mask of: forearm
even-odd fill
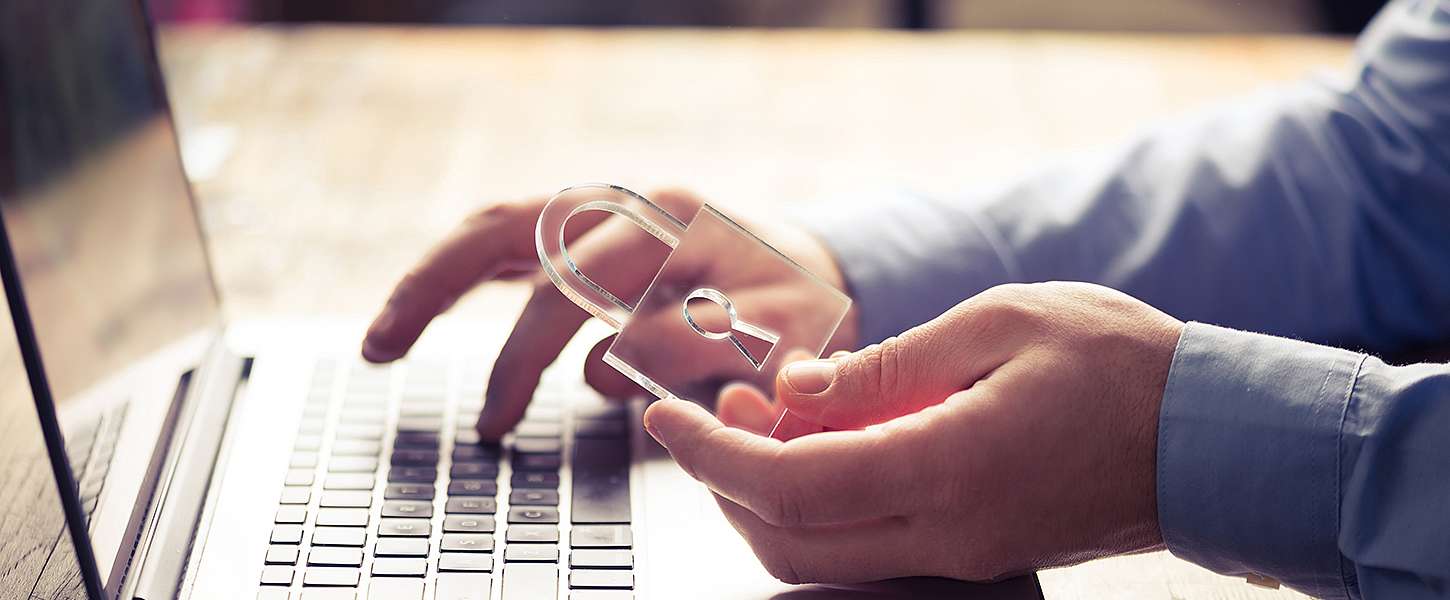
[[[865,341],[877,340],[929,319],[961,299],[997,284],[1015,281],[1078,280],[1104,284],[1129,293],[1180,318],[1387,352],[1450,336],[1450,105],[1442,91],[1450,82],[1450,16],[1410,14],[1401,3],[1361,45],[1353,83],[1342,87],[1310,82],[1227,105],[1149,133],[1115,151],[1048,169],[1008,187],[950,199],[894,198],[855,214],[830,217],[815,228],[836,254],[859,302]]]
[[[1444,509],[1450,493],[1450,365],[1390,366],[1361,354],[1285,339],[1191,323],[1180,340],[1163,398],[1159,426],[1158,481],[1159,520],[1165,542],[1173,553],[1225,574],[1263,574],[1320,597],[1431,598],[1450,581],[1450,515]]]

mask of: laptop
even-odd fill
[[[638,426],[645,399],[607,401],[585,388],[578,373],[587,345],[571,348],[547,374],[524,420],[500,445],[484,445],[473,430],[489,368],[489,350],[501,344],[508,324],[441,321],[405,362],[375,367],[356,358],[364,323],[322,318],[229,322],[217,292],[202,228],[180,161],[175,132],[144,6],[122,0],[9,0],[0,6],[0,262],[14,335],[0,349],[0,598],[435,599],[795,598],[882,597],[1040,598],[1035,576],[985,586],[938,579],[911,579],[848,587],[787,586],[772,579],[721,516],[707,491],[685,475]]]

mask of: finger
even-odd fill
[[[551,364],[589,316],[559,291],[548,278],[538,277],[534,291],[494,363],[485,395],[485,403],[477,424],[478,433],[485,440],[496,441],[513,428],[522,417],[536,388],[542,371]],[[634,299],[648,283],[669,249],[625,219],[614,219],[584,234],[573,245],[571,255],[582,272],[588,273],[596,282],[626,299]]]
[[[773,438],[783,441],[788,441],[801,436],[824,431],[824,427],[816,423],[803,419],[787,410],[782,403],[775,403],[778,408],[778,417],[769,434]],[[815,358],[810,353],[800,350],[793,350],[785,357],[785,365],[808,360]],[[780,392],[777,388],[777,399]],[[776,383],[779,388],[779,378]]]
[[[715,498],[727,520],[747,542],[770,575],[787,583],[857,583],[931,572],[930,557],[920,556],[924,545],[910,535],[909,523],[903,518],[888,518],[837,525],[791,528],[777,527],[761,519],[750,510],[717,494]]]
[[[847,522],[904,514],[909,498],[899,492],[910,484],[918,465],[905,459],[902,445],[888,439],[882,431],[839,431],[806,436],[785,443],[726,426],[702,408],[685,400],[667,399],[655,403],[644,413],[645,428],[666,448],[685,471],[716,492],[744,506],[769,523],[782,526]]]
[[[613,399],[626,399],[649,394],[646,390],[613,367],[603,361],[603,357],[618,335],[611,335],[594,344],[587,356],[584,365],[584,381],[605,397]]]
[[[905,333],[839,358],[800,362],[788,365],[778,374],[777,397],[795,415],[830,428],[860,428],[887,421],[941,402],[951,394],[967,388],[1015,354],[1025,336],[991,317],[992,311],[980,310],[969,302]]]
[[[749,431],[758,435],[766,435],[775,424],[779,413],[762,392],[747,383],[732,383],[723,388],[718,396],[716,413],[721,422],[729,426]]]
[[[466,291],[501,271],[515,270],[517,264],[528,259],[537,262],[533,238],[533,227],[544,204],[544,198],[520,203],[491,206],[469,217],[423,259],[399,282],[365,336],[362,352],[365,359],[374,362],[385,362],[397,359],[406,353],[432,319],[447,309]],[[591,229],[605,218],[602,214],[579,215],[578,222],[569,233],[576,237]]]

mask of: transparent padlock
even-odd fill
[[[713,397],[704,397],[727,381],[746,381],[770,393],[775,376],[789,356],[819,357],[851,307],[850,297],[825,282],[709,205],[702,205],[687,223],[634,192],[608,184],[588,184],[568,188],[555,195],[542,210],[536,230],[536,244],[543,269],[565,296],[619,333],[602,360],[659,398],[676,397],[711,406]],[[665,261],[633,306],[589,277],[570,256],[564,231],[571,217],[590,211],[602,211],[627,219],[671,249]],[[810,306],[809,310],[782,315],[778,299],[790,295],[790,306]]]

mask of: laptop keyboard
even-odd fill
[[[260,578],[259,600],[401,599],[468,600],[557,598],[562,592],[573,600],[631,598],[634,584],[629,482],[629,438],[625,407],[602,403],[581,387],[552,384],[547,376],[522,422],[503,445],[482,445],[473,427],[481,408],[484,374],[421,361],[389,368],[327,361],[316,367],[288,468]]]
[[[104,483],[109,472],[128,404],[122,403],[111,408],[72,429],[65,430],[65,448],[71,464],[72,475],[77,484],[83,512],[88,526],[97,507]]]

